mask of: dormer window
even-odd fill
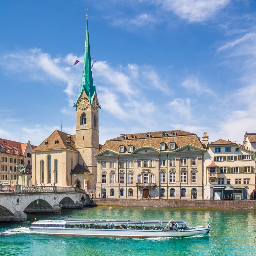
[[[174,130],[172,133],[172,136],[176,136],[177,134]]]
[[[165,132],[163,132],[162,135],[163,137],[167,137],[169,135]]]
[[[149,133],[147,133],[146,136],[148,138],[152,137],[153,136]]]
[[[129,138],[125,135],[124,135],[121,137],[125,140]]]
[[[119,152],[122,153],[124,153],[124,146],[122,144],[119,148]]]
[[[55,144],[59,144],[59,141],[57,140],[56,139]]]
[[[129,153],[133,152],[134,147],[131,145],[128,146],[128,151]]]
[[[136,139],[136,136],[135,135],[131,135],[131,139]]]
[[[164,143],[160,143],[160,150],[166,150],[166,144]]]
[[[48,141],[45,141],[45,145],[48,145]]]
[[[170,150],[174,150],[176,148],[176,144],[173,142],[171,142],[170,145]]]

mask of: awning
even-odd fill
[[[234,190],[234,188],[228,187],[225,188],[226,191],[230,191]]]

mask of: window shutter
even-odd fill
[[[254,173],[254,168],[255,167],[251,166],[251,173]]]
[[[223,161],[226,161],[226,156],[223,156]]]
[[[234,156],[234,161],[237,161],[237,156]]]
[[[238,160],[242,160],[242,155],[238,155]]]
[[[251,158],[253,161],[254,159],[254,155],[252,153]]]
[[[231,159],[231,157],[229,156],[227,156],[227,161],[230,161]]]
[[[230,173],[233,173],[233,169],[234,168],[230,167],[231,170]]]
[[[226,167],[228,168],[227,173],[231,173],[231,168],[230,167]]]
[[[239,170],[240,173],[244,173],[244,169],[245,171],[244,167],[241,167],[241,171]]]
[[[214,161],[217,161],[217,157],[214,157]]]

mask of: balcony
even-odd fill
[[[212,178],[217,178],[218,174],[216,173],[208,173],[209,177]]]
[[[147,188],[156,187],[156,183],[137,183],[135,184],[139,187]]]

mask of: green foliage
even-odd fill
[[[25,165],[23,165],[21,166],[19,172],[20,170],[20,174],[24,175],[28,173],[28,171]]]

